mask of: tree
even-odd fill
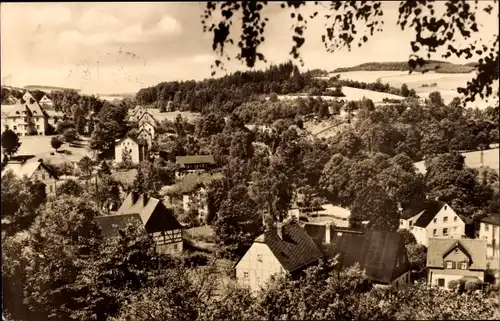
[[[67,128],[63,133],[63,137],[65,142],[70,143],[71,143],[77,139],[77,133],[75,129],[73,128]]]
[[[1,143],[4,154],[10,158],[10,157],[16,153],[21,145],[21,143],[19,140],[19,136],[9,129],[6,129],[1,135]]]
[[[401,1],[399,5],[397,25],[403,29],[407,28],[414,32],[415,38],[410,44],[413,53],[408,62],[408,69],[412,71],[419,67],[425,70],[425,65],[431,62],[423,60],[431,58],[431,53],[435,53],[439,49],[443,50],[442,58],[448,59],[452,56],[478,59],[477,69],[479,74],[463,88],[459,88],[459,92],[465,94],[467,100],[474,101],[476,96],[491,96],[493,92],[492,87],[493,81],[499,79],[495,68],[498,64],[498,34],[484,33],[489,39],[481,37],[480,17],[493,13],[493,6],[489,3],[472,6],[468,3],[458,2],[443,6],[444,14],[435,8],[441,5],[436,1],[414,2]],[[300,11],[301,7],[314,5],[306,1],[281,3],[282,10],[291,10],[290,15],[293,21],[294,33],[292,37],[294,44],[290,52],[291,57],[302,62],[300,50],[306,40],[304,31],[307,27],[307,21],[319,16],[324,18],[326,29],[321,38],[328,52],[334,52],[346,47],[349,51],[353,45],[361,46],[368,41],[375,32],[383,32],[382,27],[387,10],[384,10],[386,3],[381,1],[369,2],[339,2],[331,4],[328,11],[323,15],[307,10],[308,14]],[[236,59],[245,62],[248,67],[254,67],[257,61],[266,61],[265,55],[261,52],[262,44],[267,40],[263,37],[268,19],[265,13],[266,2],[256,3],[208,2],[202,21],[204,32],[214,33],[212,47],[218,56],[213,66],[212,75],[216,73],[215,68],[224,68],[223,57],[230,59],[228,47],[238,45]],[[237,19],[248,22],[237,30],[230,28]],[[240,41],[234,41],[230,35],[240,34]],[[315,6],[324,5],[320,2],[314,2]],[[453,23],[460,20],[459,24]],[[460,46],[454,45],[460,42]]]
[[[372,181],[369,181],[367,186],[361,191],[354,201],[351,210],[349,221],[352,226],[360,226],[361,221],[369,221],[368,225],[371,229],[395,231],[399,225],[399,216],[395,204],[385,192],[382,186]]]
[[[57,151],[61,147],[63,143],[59,136],[53,136],[51,140],[51,146]]]
[[[410,92],[408,88],[407,84],[403,83],[400,90],[401,96],[405,97],[409,97],[410,96]]]
[[[132,168],[133,165],[131,153],[131,150],[127,148],[124,148],[122,152],[122,157],[120,166],[123,168],[128,169]]]
[[[80,159],[77,164],[82,173],[84,177],[90,177],[92,174],[94,163],[90,157],[86,155]]]
[[[71,179],[63,181],[61,184],[60,183],[57,187],[57,195],[63,195],[63,194],[77,197],[82,195],[83,191],[84,191],[82,187],[78,182],[78,181]]]
[[[71,288],[83,267],[93,265],[86,259],[98,253],[99,229],[94,220],[97,213],[88,200],[71,197],[61,197],[46,203],[41,209],[40,213],[29,232],[31,236],[28,243],[28,249],[23,252],[22,260],[26,262],[26,277],[24,287],[25,298],[24,302],[29,310],[38,315],[37,319],[70,320],[74,297],[79,297],[80,293]]]
[[[25,178],[19,179],[13,172],[9,171],[4,174],[1,181],[2,213],[2,230],[8,235],[13,235],[18,232],[25,230],[31,225],[37,216],[37,211],[39,207],[44,201],[46,197],[44,184],[38,181]]]
[[[439,91],[434,91],[436,92],[431,92],[429,95],[429,100],[432,105],[439,106],[443,106],[444,104],[444,102]]]
[[[213,227],[217,237],[218,243],[225,247],[227,254],[231,255],[238,254],[242,255],[254,239],[259,233],[261,228],[262,218],[257,209],[257,204],[250,198],[246,187],[240,184],[235,186],[228,191],[227,198],[223,200],[217,213],[217,218],[213,223]]]

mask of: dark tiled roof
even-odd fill
[[[495,225],[500,226],[500,214],[495,214],[497,215],[490,215],[486,217],[484,217],[480,219],[478,219],[478,221],[489,224],[491,224]]]
[[[283,225],[282,234],[283,239],[278,236],[277,232],[273,229],[266,232],[257,238],[255,242],[261,242],[266,244],[284,268],[290,273],[301,269],[316,262],[324,256],[311,238],[301,226],[293,222],[291,222]]]
[[[99,216],[95,218],[96,222],[101,229],[101,235],[106,238],[119,236],[119,230],[124,228],[130,223],[138,223],[142,225],[141,217],[137,214],[119,214],[117,215]]]
[[[181,229],[182,227],[175,217],[172,209],[167,209],[163,203],[158,199],[150,197],[145,197],[145,195],[137,195],[137,199],[134,200],[134,192],[131,192],[127,197],[118,210],[116,214],[139,214],[140,218],[148,233],[178,229]]]
[[[312,223],[308,222],[303,224],[303,227],[307,233],[313,240],[317,246],[321,247],[325,243],[326,231],[327,226],[323,223],[324,224],[318,223]],[[363,232],[353,230],[350,228],[340,227],[331,225],[329,226],[330,230],[330,241],[334,241],[336,237],[341,236],[343,233],[360,234]],[[338,233],[342,233],[339,235]]]
[[[389,283],[410,269],[410,267],[404,251],[404,243],[401,234],[396,232],[378,231],[368,231],[364,233],[337,233],[332,239],[332,244],[324,244],[323,248],[327,257],[332,258],[339,253],[339,263],[343,267],[348,267],[358,263],[362,269],[365,269],[367,274],[373,281],[383,283]],[[396,263],[397,257],[405,259],[398,268]]]
[[[466,254],[471,257],[471,262],[470,269],[485,270],[487,267],[487,241],[478,239],[463,239],[441,238],[429,238],[427,257],[427,267],[436,268],[443,268],[443,256],[453,248],[457,246],[465,250]]]
[[[189,156],[176,156],[176,164],[180,165],[181,166],[188,164],[215,164],[215,161],[213,155],[191,155]]]
[[[424,211],[417,220],[414,225],[420,227],[427,227],[428,225],[445,204],[444,202],[433,200],[429,200],[426,205]]]

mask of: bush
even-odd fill
[[[210,256],[208,254],[201,252],[196,252],[184,257],[184,262],[187,266],[191,267],[206,266],[210,260]]]
[[[467,280],[465,283],[464,289],[468,292],[470,292],[481,289],[482,283],[480,280]]]
[[[449,280],[448,287],[450,290],[454,290],[458,289],[459,283],[457,280],[451,280],[450,282]]]

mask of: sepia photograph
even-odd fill
[[[1,191],[2,321],[46,321],[389,320],[500,320],[500,215],[499,0],[349,1],[0,2],[1,152]]]

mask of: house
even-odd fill
[[[146,112],[145,108],[141,107],[143,106],[137,105],[139,106],[134,107],[131,112],[130,115],[130,120],[133,121],[138,121],[138,120],[142,115],[142,114]]]
[[[256,291],[268,281],[272,275],[287,272],[293,274],[300,271],[317,262],[323,257],[322,253],[303,228],[298,224],[294,222],[290,222],[285,224],[278,223],[275,229],[270,229],[256,238],[251,246],[235,265],[236,277],[239,284],[249,286],[252,291]]]
[[[459,215],[447,204],[443,202],[435,200],[429,200],[419,208],[408,211],[403,213],[400,219],[400,228],[408,229],[415,237],[418,243],[427,246],[427,242],[429,237],[459,238],[466,235],[466,225],[469,223],[467,219]]]
[[[151,197],[145,194],[140,194],[132,190],[126,198],[116,213],[114,220],[125,220],[132,219],[137,221],[137,216],[133,219],[133,215],[138,215],[145,230],[154,240],[158,252],[172,254],[183,252],[182,227],[175,217],[172,209],[168,209],[159,199]],[[101,221],[102,227],[111,225],[110,222]],[[113,235],[114,232],[105,232]]]
[[[141,131],[143,130],[147,132],[151,135],[152,139],[154,139],[156,134],[155,127],[152,122],[142,122],[139,127],[139,131]]]
[[[401,286],[406,285],[410,283],[410,273],[411,267],[407,257],[406,249],[402,235],[396,232],[380,231],[360,231],[347,228],[338,227],[328,224],[304,223],[304,229],[322,251],[325,257],[330,259],[338,255],[338,262],[341,268],[346,268],[357,263],[364,269],[375,285],[382,286],[392,285]]]
[[[151,148],[153,142],[153,138],[151,133],[143,127],[143,128],[140,129],[138,134],[137,137],[138,140],[144,142],[148,149]]]
[[[117,141],[115,145],[115,162],[122,162],[123,158],[123,153],[129,150],[132,162],[137,164],[144,160],[145,160],[146,147],[135,139],[134,138],[125,136],[125,137]]]
[[[179,179],[188,173],[197,173],[204,172],[214,167],[215,163],[214,157],[211,155],[192,155],[188,156],[176,156],[176,163],[179,167],[175,174],[176,178]]]
[[[147,111],[143,111],[145,112],[140,113],[139,111],[137,120],[139,123],[139,127],[146,123],[155,124],[156,124],[156,119]]]
[[[458,280],[464,277],[474,277],[484,282],[485,273],[487,266],[486,252],[487,246],[486,240],[470,239],[457,239],[435,238],[430,238],[428,244],[427,260],[428,276],[427,281],[429,285],[448,289],[448,285],[451,280]]]
[[[47,195],[55,195],[56,191],[56,185],[58,180],[58,176],[48,167],[42,162],[44,161],[40,159],[36,161],[34,160],[27,160],[15,161],[11,160],[6,164],[4,169],[1,174],[2,176],[9,171],[12,171],[17,177],[21,178],[25,176],[31,179],[37,179],[41,181],[45,186],[45,190]]]
[[[475,237],[482,240],[486,240],[487,244],[487,257],[499,259],[500,257],[500,215],[492,215],[474,220]]]
[[[36,100],[32,95],[30,92],[26,91],[22,97],[21,99],[27,102],[31,102],[29,101],[32,100],[36,102]]]
[[[43,106],[51,106],[52,108],[53,104],[53,103],[51,99],[46,95],[45,95],[39,100],[39,104]]]
[[[48,117],[37,102],[30,96],[24,95],[29,98],[26,100],[23,98],[19,99],[10,111],[3,116],[3,121],[2,132],[8,129],[13,130],[18,136],[39,135],[45,135],[48,127]]]

